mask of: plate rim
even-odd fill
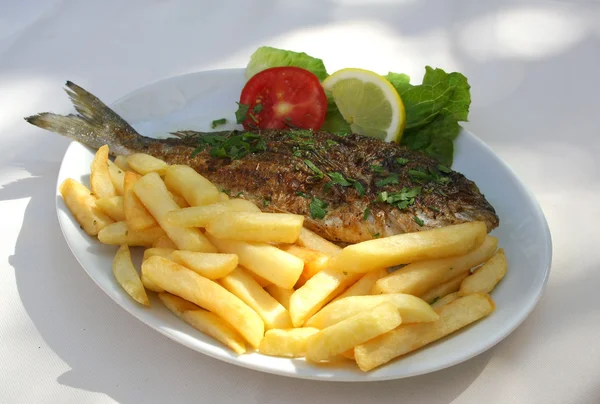
[[[221,361],[245,368],[276,375],[307,380],[345,382],[368,382],[403,379],[436,372],[465,362],[487,351],[497,345],[515,331],[530,315],[537,306],[546,289],[552,266],[553,253],[552,236],[547,220],[536,196],[515,173],[512,168],[481,139],[462,126],[460,136],[465,136],[495,157],[505,171],[514,179],[516,184],[533,204],[535,215],[542,225],[543,230],[544,260],[541,264],[544,268],[543,280],[537,285],[536,294],[529,307],[518,316],[518,320],[512,323],[500,333],[494,336],[488,343],[475,350],[448,362],[425,370],[410,372],[402,375],[386,374],[380,376],[370,377],[370,373],[364,373],[364,377],[321,377],[317,375],[301,373],[294,373],[287,370],[273,368],[257,363],[237,360],[237,357],[224,355],[208,350],[200,350],[184,339],[170,333],[161,327],[156,327],[137,315],[128,307],[119,302],[82,263],[66,233],[65,224],[60,214],[62,199],[59,191],[61,180],[66,170],[65,160],[67,156],[77,144],[86,147],[75,140],[70,142],[62,158],[56,181],[56,192],[55,205],[57,218],[64,239],[76,260],[93,282],[120,307],[142,323],[173,341],[197,352]],[[109,104],[112,109],[117,104],[148,87],[161,83],[172,81],[197,74],[229,71],[233,72],[243,70],[239,68],[229,68],[193,72],[154,81],[128,93]]]

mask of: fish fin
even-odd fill
[[[70,81],[67,80],[65,89],[79,115],[70,114],[66,116],[46,112],[24,118],[31,124],[73,139],[93,148],[98,148],[105,144],[109,145],[112,154],[129,154],[129,149],[135,149],[136,144],[146,139],[138,133],[122,118],[94,95]]]

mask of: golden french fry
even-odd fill
[[[460,285],[459,295],[464,296],[478,292],[483,293],[487,293],[491,292],[499,281],[503,279],[507,271],[507,261],[504,251],[501,247],[485,264],[475,270],[473,274],[464,279]]]
[[[195,328],[221,342],[233,350],[237,354],[244,354],[246,351],[245,343],[241,336],[226,322],[218,316],[208,311],[200,309],[201,310],[185,311],[182,316],[182,319]]]
[[[120,245],[125,244],[129,246],[134,246],[151,247],[156,239],[164,235],[164,230],[158,226],[143,230],[135,230],[129,229],[126,222],[116,222],[108,225],[98,232],[98,237],[99,241],[105,244],[116,245]]]
[[[490,258],[496,249],[499,241],[493,236],[487,236],[482,244],[473,251],[461,256],[442,259],[418,262],[408,265],[378,280],[372,289],[370,294],[391,293],[405,293],[419,296],[423,294],[428,290],[461,274],[469,271],[469,269],[480,264]]]
[[[106,145],[102,145],[97,151],[91,165],[90,183],[92,191],[97,197],[111,197],[116,195],[116,191],[109,174],[108,165],[108,161],[109,147]]]
[[[132,170],[127,163],[127,157],[123,155],[119,155],[115,157],[114,164],[120,168],[125,172]]]
[[[167,248],[175,250],[177,249],[177,245],[165,234],[165,235],[159,238],[154,242],[152,247],[157,248]]]
[[[327,303],[340,293],[347,287],[355,282],[361,276],[358,274],[350,274],[328,268],[319,272],[293,293],[290,299],[289,311],[294,327],[301,327],[305,321],[323,307]]]
[[[230,200],[230,196],[223,192],[220,192],[219,195],[219,202],[224,202]]]
[[[313,316],[306,322],[306,326],[323,329],[346,319],[364,311],[370,311],[375,307],[383,303],[390,303],[394,305],[402,317],[403,323],[424,322],[436,321],[439,317],[429,304],[419,298],[412,295],[402,294],[388,294],[386,295],[378,295],[352,296],[330,303]]]
[[[178,317],[182,318],[182,316],[185,311],[196,310],[200,310],[200,307],[190,302],[175,295],[165,292],[161,292],[157,294],[161,301],[165,306],[165,307]]]
[[[201,175],[192,168],[184,165],[172,165],[167,168],[165,176],[165,183],[168,189],[184,197],[187,202],[190,206],[198,206],[211,204],[219,201],[219,190],[207,179]]]
[[[176,194],[170,193],[170,195],[175,202],[178,206],[180,208],[186,208],[190,206],[187,202],[183,197]]]
[[[385,302],[369,310],[361,312],[326,328],[320,331],[309,339],[306,352],[306,358],[311,361],[316,362],[324,361],[343,353],[362,343],[366,342],[399,326],[402,322],[402,318],[397,309],[393,304]]]
[[[456,300],[460,297],[457,291],[446,295],[438,300],[432,303],[431,302],[431,307],[435,309],[452,302]]]
[[[96,206],[105,213],[109,216],[115,221],[122,221],[126,220],[123,201],[123,196],[114,196],[112,197],[98,198],[96,201]]]
[[[202,252],[218,252],[215,248],[199,229],[178,227],[168,224],[166,220],[166,216],[169,211],[180,209],[174,201],[158,173],[152,172],[145,175],[135,183],[133,188],[135,193],[156,220],[165,231],[171,240],[177,245],[178,249]]]
[[[320,331],[318,329],[305,327],[307,328],[275,329],[267,330],[264,337],[259,346],[258,351],[262,354],[266,355],[292,358],[297,357],[301,357],[305,355],[308,341],[311,336]]]
[[[170,212],[167,215],[167,221],[170,225],[184,227],[205,227],[213,218],[226,212],[260,212],[260,210],[256,205],[249,201],[241,199],[233,199],[222,202],[218,202],[210,205],[200,206],[195,206]]]
[[[188,268],[209,279],[215,280],[228,275],[238,266],[238,257],[234,254],[207,253],[177,250],[172,253],[170,259],[175,262]]]
[[[461,285],[461,283],[469,274],[468,270],[467,272],[459,275],[454,278],[435,287],[429,290],[420,296],[423,300],[431,304],[436,301],[445,296],[451,293],[458,291]]]
[[[152,256],[160,256],[167,259],[172,260],[172,255],[175,250],[171,248],[163,248],[151,247],[153,248],[149,248],[145,249],[143,256],[143,261],[144,261]]]
[[[458,256],[468,253],[482,244],[487,234],[487,228],[484,222],[469,222],[435,229],[411,233],[406,233],[367,241],[347,246],[338,254],[330,259],[329,268],[362,273],[382,268],[419,261]]]
[[[297,239],[303,224],[304,217],[300,215],[281,213],[245,212],[227,212],[213,218],[206,226],[206,231],[219,239],[236,240],[240,241],[259,242],[292,243]]]
[[[299,246],[307,248],[327,254],[332,255],[336,255],[343,249],[313,232],[303,227],[298,238],[296,242]]]
[[[145,289],[155,292],[159,293],[164,291],[165,290],[161,288],[152,281],[142,272],[140,277],[143,285],[144,285]]]
[[[242,354],[246,352],[244,340],[223,320],[214,314],[202,309],[196,305],[170,293],[163,292],[158,295],[163,304],[173,313],[198,330],[221,342],[232,349],[236,354]]]
[[[303,260],[304,264],[303,271],[294,287],[298,288],[305,284],[307,280],[314,276],[318,272],[326,268],[331,255],[304,247],[300,247],[296,245],[286,245],[279,248]]]
[[[141,175],[145,175],[152,172],[156,172],[160,175],[164,175],[168,167],[167,163],[157,158],[147,154],[141,153],[135,153],[127,156],[127,163],[129,167]]]
[[[107,160],[108,165],[108,169],[109,175],[114,187],[117,194],[121,196],[124,195],[124,183],[125,171],[124,171],[110,160]]]
[[[291,328],[292,324],[290,319],[289,312],[274,298],[259,285],[250,274],[238,267],[222,278],[219,282],[224,287],[239,298],[258,313],[264,321],[266,329],[272,329],[276,328],[280,329]]]
[[[495,309],[495,304],[488,295],[480,294],[473,294],[458,299],[441,307],[436,310],[440,317],[437,321],[428,323],[406,324],[361,345],[356,346],[354,350],[356,362],[361,370],[368,371],[388,362],[395,358],[415,350],[444,337],[490,314]]]
[[[261,287],[265,288],[266,286],[273,285],[273,283],[260,276],[255,273],[251,272],[249,272],[250,274],[256,281]]]
[[[92,193],[87,187],[71,178],[67,178],[60,186],[60,192],[67,206],[83,230],[89,235],[94,236],[106,226],[114,222],[113,220],[101,210],[96,207],[96,200]]]
[[[260,316],[252,309],[237,297],[218,284],[180,265],[158,256],[154,256],[143,262],[142,267],[142,273],[150,279],[154,284],[168,292],[183,298],[218,315],[241,334],[253,347],[257,348],[264,334],[264,323]]]
[[[277,247],[264,243],[251,243],[240,241],[224,240],[218,239],[208,234],[206,235],[217,248],[221,252],[238,255],[240,265],[269,281],[277,285],[288,289],[292,288],[298,279],[303,269],[303,261],[296,257],[277,248]]]
[[[295,289],[285,289],[278,286],[274,284],[270,284],[263,288],[272,296],[287,310],[289,310],[289,304],[291,296]]]
[[[157,226],[158,223],[135,194],[133,190],[134,185],[141,177],[139,174],[129,171],[125,173],[124,180],[124,190],[123,203],[126,220],[130,228],[136,230],[141,230]]]
[[[363,276],[355,283],[344,292],[340,295],[336,297],[333,301],[334,302],[343,298],[353,296],[360,296],[369,295],[371,290],[377,281],[378,280],[388,275],[389,274],[387,268],[381,268],[383,269],[371,271]]]
[[[125,245],[121,245],[114,258],[112,267],[115,278],[124,290],[135,300],[139,303],[149,307],[150,305],[146,292],[138,274],[133,264],[128,246],[124,244]]]

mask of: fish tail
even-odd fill
[[[95,96],[84,89],[67,80],[65,89],[73,104],[78,114],[60,115],[46,112],[24,118],[28,123],[72,139],[96,149],[105,144],[109,146],[112,154],[129,154],[140,147],[140,143],[145,143],[145,139],[151,140],[140,135],[127,122]]]

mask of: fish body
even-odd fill
[[[29,123],[68,137],[94,148],[107,144],[113,154],[147,153],[168,163],[188,165],[233,196],[248,199],[265,211],[294,213],[305,216],[305,226],[331,241],[353,243],[396,234],[419,231],[472,221],[485,221],[489,232],[499,225],[499,220],[493,208],[475,184],[463,175],[438,164],[434,159],[402,146],[354,134],[343,136],[319,131],[289,130],[234,131],[203,133],[190,131],[176,132],[172,138],[156,139],[141,136],[124,120],[92,94],[68,81],[66,87],[78,114],[65,116],[43,113],[25,118]]]

